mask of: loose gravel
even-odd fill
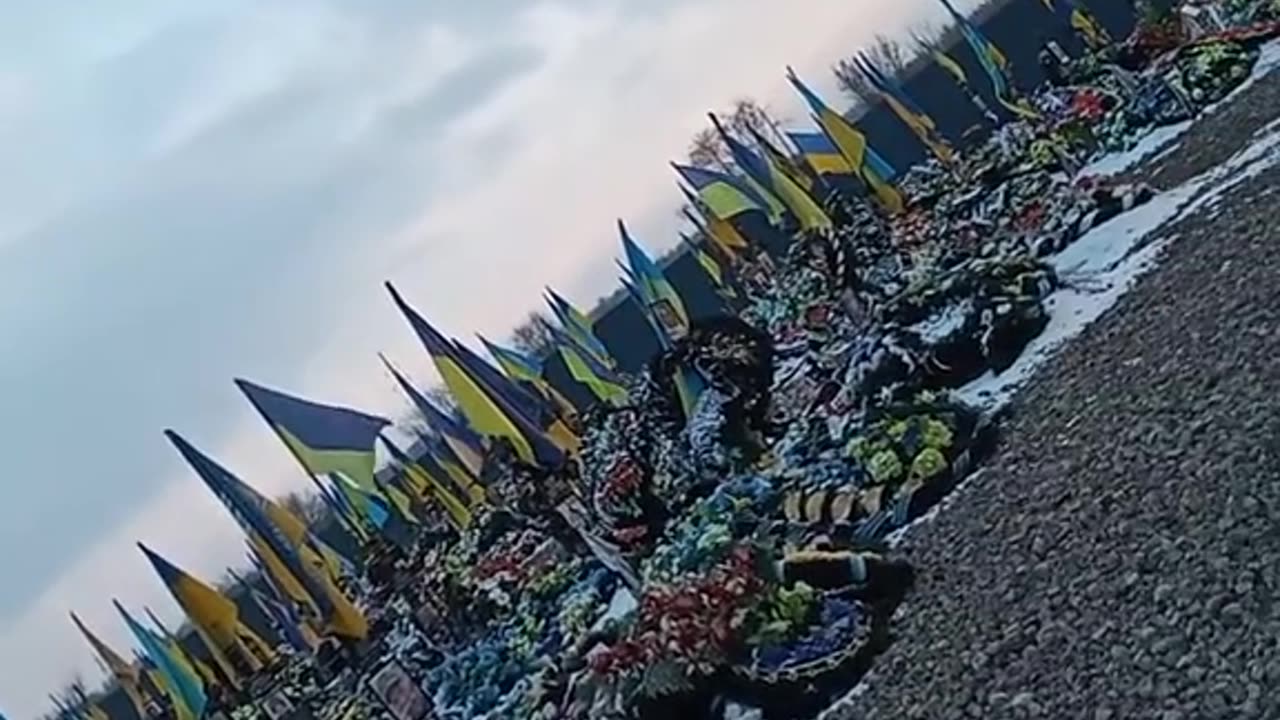
[[[1039,370],[1015,399],[997,455],[931,523],[909,534],[901,549],[920,572],[918,584],[893,623],[894,644],[876,661],[864,692],[829,712],[830,719],[1081,718],[1086,720],[1280,718],[1280,460],[1280,223],[1276,219],[1280,168],[1244,181],[1223,197],[1217,208],[1184,218],[1163,231],[1170,242],[1157,269]],[[1165,189],[1222,163],[1280,112],[1280,73],[1273,73],[1184,135],[1180,152],[1165,155],[1145,172]]]
[[[1156,152],[1157,160],[1138,167],[1132,177],[1147,182],[1160,189],[1170,189],[1221,164],[1248,141],[1254,133],[1277,118],[1280,106],[1280,73],[1273,72],[1254,83],[1228,102],[1214,109],[1212,115],[1196,122],[1181,139],[1177,152]]]

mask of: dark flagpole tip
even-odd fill
[[[403,306],[407,306],[403,298],[393,284],[389,281],[385,281],[384,286],[392,297],[393,301],[398,305]]]

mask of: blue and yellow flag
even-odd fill
[[[909,128],[940,162],[949,166],[955,162],[955,152],[947,142],[939,133],[935,122],[906,92],[899,84],[881,71],[866,56],[857,56],[855,63],[869,82],[877,91],[881,98],[900,120]]]
[[[513,349],[496,344],[481,336],[477,336],[480,341],[505,375],[512,381],[534,392],[555,410],[555,414],[561,417],[567,417],[576,414],[576,409],[544,376],[543,362]]]
[[[750,247],[750,243],[730,220],[721,219],[712,211],[698,195],[681,184],[677,185],[688,202],[688,206],[685,210],[685,215],[702,234],[715,244],[718,250],[731,262],[736,261],[741,253]]]
[[[998,103],[1017,117],[1034,120],[1039,118],[1040,114],[1017,91],[1012,82],[1012,68],[1007,58],[1002,51],[975,26],[955,9],[947,0],[939,0],[955,21],[967,43],[992,83],[993,94]]]
[[[726,131],[715,116],[711,115],[711,119],[738,166],[750,179],[754,180],[761,193],[766,193],[776,198],[799,223],[802,230],[807,231],[829,229],[833,226],[831,219],[807,190],[786,172],[785,168],[772,160],[768,154],[758,155]]]
[[[323,620],[311,596],[294,574],[285,567],[283,563],[258,535],[250,531],[246,531],[246,544],[251,564],[259,570],[262,578],[279,599],[316,623],[319,628]]]
[[[545,467],[560,467],[566,459],[565,452],[548,438],[541,429],[534,426],[501,395],[495,392],[458,356],[455,347],[404,301],[391,284],[385,286],[432,358],[442,378],[471,427],[480,434],[507,439],[522,462]]]
[[[317,477],[338,471],[366,489],[373,489],[374,445],[381,430],[390,424],[390,420],[347,408],[318,404],[263,387],[238,378],[236,384],[310,474]]]
[[[447,443],[438,435],[429,435],[419,434],[419,438],[425,445],[430,456],[448,477],[452,478],[457,487],[467,488],[473,504],[487,502],[487,494],[479,476],[469,471],[464,464],[460,461]]]
[[[716,259],[700,247],[694,240],[684,233],[680,233],[681,242],[698,263],[707,277],[718,292],[730,290],[724,270]]]
[[[385,356],[379,356],[400,387],[423,416],[428,427],[444,441],[472,474],[477,476],[481,473],[485,451],[485,447],[482,437],[465,424],[437,407],[396,369]]]
[[[1103,48],[1111,43],[1111,38],[1108,32],[1090,11],[1083,7],[1074,0],[1041,0],[1042,4],[1054,14],[1063,20],[1079,34],[1089,48],[1096,50]]]
[[[248,638],[253,632],[240,623],[238,606],[215,589],[180,569],[139,542],[138,546],[166,587],[190,620],[197,634],[209,649],[214,661],[233,685],[239,687],[243,681],[230,658],[234,656],[240,659],[251,672],[258,672],[275,658],[269,655],[264,657],[257,651],[266,646],[259,637],[251,648]]]
[[[309,543],[309,531],[298,520],[277,504],[263,497],[230,472],[196,449],[173,431],[165,430],[166,436],[242,527],[255,547],[277,574],[277,580],[288,581],[305,590],[306,599],[333,634],[357,640],[367,637],[369,624],[363,613],[337,588],[327,561]]]
[[[605,344],[595,334],[594,323],[588,316],[563,297],[550,288],[546,288],[546,300],[552,312],[566,332],[575,339],[581,349],[591,355],[600,363],[610,368],[617,368],[617,362]]]
[[[163,680],[173,705],[175,713],[180,720],[195,720],[203,717],[208,701],[202,680],[175,658],[158,638],[149,630],[137,623],[118,601],[113,600],[113,604],[147,656],[155,666]]]
[[[466,530],[472,523],[471,498],[466,492],[471,488],[461,489],[454,487],[451,478],[428,458],[415,461],[384,437],[383,442],[392,458],[405,474],[406,481],[418,494],[420,498],[436,502],[445,513],[451,525],[459,532]]]
[[[502,397],[509,405],[534,427],[547,428],[556,418],[555,408],[544,397],[531,392],[524,387],[517,384],[465,345],[456,340],[451,343],[454,357],[491,392]]]
[[[624,406],[629,400],[629,394],[623,383],[609,367],[604,366],[577,344],[574,338],[551,326],[547,326],[547,330],[555,342],[557,349],[571,377],[586,387],[597,400],[616,407]]]
[[[496,362],[501,370],[512,380],[538,386],[546,382],[542,376],[543,370],[541,362],[516,350],[504,347],[490,341],[481,334],[477,337],[490,355]]]
[[[663,330],[667,339],[686,335],[689,329],[689,316],[681,297],[656,263],[631,238],[623,221],[619,220],[618,227],[628,265],[648,312]]]
[[[561,416],[560,409],[552,399],[536,393],[513,381],[463,344],[455,340],[453,344],[455,356],[491,393],[501,397],[533,427],[539,429],[545,438],[565,453],[576,454],[581,445],[580,439],[569,427]]]
[[[297,618],[293,612],[275,598],[267,597],[251,585],[248,589],[253,600],[265,617],[272,622],[281,637],[294,651],[308,655],[312,654],[318,649],[320,642],[319,638]]]
[[[774,214],[774,206],[753,187],[741,179],[728,174],[709,169],[677,164],[671,165],[681,177],[697,194],[702,202],[714,217],[727,221],[732,220],[745,213],[758,212],[768,217],[770,221],[777,220],[781,213]]]
[[[234,686],[238,687],[238,678],[223,671],[223,675],[219,676],[216,671],[201,659],[187,650],[172,632],[156,616],[149,607],[144,607],[144,613],[153,626],[159,630],[159,636],[174,655],[201,678],[207,690],[225,685],[229,682]],[[215,651],[202,638],[212,657]],[[215,656],[214,661],[218,662]]]
[[[814,132],[796,131],[787,133],[789,137],[813,171],[821,176],[857,176],[858,172],[831,139],[824,132]]]
[[[138,670],[88,629],[74,612],[69,617],[90,646],[102,664],[126,695],[140,718],[147,717],[147,701]]]
[[[800,80],[792,69],[788,68],[788,79],[810,107],[815,121],[832,145],[844,158],[848,166],[856,169],[859,176],[873,193],[883,208],[891,214],[901,213],[905,208],[906,203],[901,193],[891,182],[889,177],[881,174],[869,160],[872,154],[865,135],[838,113],[833,110]],[[820,153],[813,153],[824,167],[831,167],[829,148]],[[802,148],[806,158],[810,158],[810,149]],[[816,151],[821,147],[810,143],[810,148]],[[816,165],[814,170],[823,171]]]

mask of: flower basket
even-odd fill
[[[873,613],[861,603],[826,594],[822,599],[817,618],[804,635],[783,645],[751,648],[743,660],[730,666],[729,693],[762,710],[768,718],[810,717],[826,704],[832,696],[851,687],[865,672],[879,644],[875,640]]]

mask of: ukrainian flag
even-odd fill
[[[425,435],[419,434],[419,438],[425,445],[430,455],[448,477],[452,478],[456,486],[467,489],[467,493],[473,506],[488,502],[486,491],[478,476],[470,472],[456,456],[448,445],[437,435]]]
[[[454,465],[450,466],[437,454],[435,444],[426,438],[421,438],[424,444],[424,451],[415,464],[441,487],[449,491],[469,509],[488,505],[488,497],[484,487],[477,479]]]
[[[823,132],[797,132],[788,132],[789,138],[815,173],[821,176],[858,176],[857,171],[831,139]]]
[[[319,625],[325,622],[315,599],[294,572],[289,569],[279,557],[256,532],[246,531],[247,544],[251,556],[261,571],[281,598],[286,598],[310,617],[315,619]]]
[[[140,685],[140,678],[137,668],[131,665],[89,630],[74,612],[69,614],[73,623],[91,647],[98,658],[125,693],[140,718],[147,717],[147,703]]]
[[[631,238],[623,221],[619,220],[618,227],[628,264],[632,275],[636,280],[636,286],[647,305],[647,312],[656,319],[670,338],[671,331],[677,331],[682,335],[689,331],[689,317],[681,297],[655,262]]]
[[[741,252],[749,248],[749,242],[732,222],[718,217],[698,196],[683,185],[678,186],[690,205],[685,211],[686,216],[704,236],[716,244],[721,253],[732,261],[736,260]]]
[[[557,349],[571,377],[576,381],[582,384],[600,401],[614,407],[620,407],[629,403],[629,394],[624,386],[601,375],[592,365],[591,361],[581,353],[573,344],[561,343]]]
[[[680,237],[682,242],[697,261],[713,285],[719,291],[730,290],[727,285],[724,270],[712,256],[700,248],[690,237],[681,232]]]
[[[788,79],[796,90],[800,93],[812,110],[814,119],[834,148],[843,156],[848,167],[856,169],[858,174],[887,211],[894,214],[901,213],[905,207],[905,201],[900,192],[892,184],[887,176],[881,174],[869,161],[873,154],[864,134],[828,106],[800,80],[792,69],[788,67]],[[820,159],[831,155],[830,149],[810,141],[810,149],[824,151],[815,153],[824,167],[830,167],[830,160],[823,164]],[[809,149],[800,147],[806,158],[810,157]],[[816,165],[815,170],[822,171]]]
[[[817,181],[815,177],[804,169],[802,164],[798,164],[794,159],[773,145],[769,140],[753,129],[749,130],[763,157],[783,171],[790,179],[811,195],[814,195],[817,185]]]
[[[774,206],[754,188],[737,178],[727,174],[704,168],[673,164],[673,168],[694,190],[713,216],[725,221],[731,220],[743,214],[751,212],[761,212],[771,220],[776,220],[782,213],[774,213]]]
[[[369,534],[362,521],[359,517],[350,512],[350,507],[343,503],[331,489],[322,482],[316,481],[315,485],[327,507],[335,516],[346,531],[360,544],[367,543],[370,538]]]
[[[315,568],[327,568],[325,560],[307,542],[309,535],[304,526],[302,539],[295,543],[275,520],[284,520],[287,526],[299,521],[286,511],[262,497],[228,471],[200,452],[171,430],[166,435],[210,489],[223,503],[246,532],[251,541],[259,540],[265,561],[277,561],[284,574],[291,575],[335,635],[360,641],[368,635],[367,619],[334,584],[332,576]]]
[[[455,358],[487,387],[490,391],[499,395],[522,416],[536,427],[545,428],[555,420],[555,412],[546,399],[529,391],[514,382],[462,343],[455,340],[452,344]]]
[[[430,354],[442,378],[471,426],[481,434],[506,438],[511,444],[519,458],[526,463],[548,467],[560,467],[565,459],[565,453],[545,436],[540,428],[535,427],[501,396],[490,389],[458,356],[454,347],[405,302],[389,282],[387,288],[396,303]]]
[[[737,164],[764,192],[778,199],[799,223],[803,231],[830,229],[833,225],[831,220],[808,192],[778,164],[771,161],[768,156],[758,156],[726,131],[712,114],[711,119]]]
[[[415,461],[384,437],[383,441],[393,459],[401,468],[405,474],[407,482],[416,489],[421,498],[435,501],[445,512],[455,530],[461,532],[470,527],[473,517],[471,510],[454,489],[450,487],[451,482],[438,466],[434,474],[419,461]]]
[[[981,66],[991,81],[995,98],[1003,106],[1017,116],[1033,120],[1040,117],[1038,112],[1019,96],[1011,81],[1011,66],[1005,54],[977,28],[963,16],[946,0],[940,0],[957,25]]]
[[[576,414],[576,408],[543,377],[543,363],[518,351],[492,343],[481,335],[477,337],[505,375],[511,380],[521,386],[532,390],[548,404],[555,408],[555,415],[562,417],[569,417]]]
[[[164,683],[173,705],[175,713],[180,720],[193,720],[203,717],[208,701],[201,679],[177,660],[154,634],[137,623],[118,601],[112,601],[116,608],[150,660],[155,666]]]
[[[273,598],[266,597],[255,588],[248,587],[250,594],[264,616],[273,622],[282,637],[294,651],[308,655],[314,654],[320,643],[319,638],[284,605]]]
[[[149,607],[144,607],[144,612],[151,623],[160,631],[159,636],[174,655],[201,678],[207,688],[219,687],[229,683],[238,688],[238,680],[236,675],[227,673],[225,668],[221,677],[205,662],[188,651],[181,643],[154,614]],[[218,662],[214,649],[202,638],[211,655]]]
[[[543,369],[540,362],[515,350],[500,346],[478,335],[478,339],[497,363],[500,369],[512,380],[536,386],[540,386],[546,382],[542,376]]]
[[[534,393],[515,383],[460,342],[454,341],[455,356],[492,393],[505,399],[510,406],[534,427],[542,430],[544,437],[565,453],[574,454],[580,449],[581,441],[562,419],[553,401]]]
[[[546,288],[546,299],[553,313],[564,328],[577,342],[581,348],[607,367],[616,368],[617,363],[605,344],[595,335],[594,324],[587,315],[575,307],[567,300],[550,288]]]
[[[271,655],[263,656],[256,655],[241,637],[252,633],[240,623],[237,605],[216,590],[183,571],[139,542],[139,547],[176,601],[190,620],[224,674],[238,688],[243,681],[229,657],[235,656],[252,672],[258,672],[274,659]],[[259,649],[264,645],[259,638],[256,644]]]
[[[384,497],[379,493],[371,493],[355,484],[343,475],[334,473],[329,475],[331,481],[340,493],[344,495],[356,510],[371,525],[379,530],[384,529],[390,521],[394,510]]]
[[[345,408],[314,403],[259,386],[239,378],[235,383],[313,477],[339,471],[366,489],[373,489],[374,444],[378,434],[391,422],[386,419]]]
[[[938,134],[936,124],[930,116],[895,83],[864,57],[859,57],[859,66],[865,76],[890,108],[917,136],[939,161],[947,165],[953,164],[955,158],[954,151],[945,140]]]
[[[485,447],[481,436],[465,425],[439,409],[410,383],[385,357],[380,354],[382,360],[403,391],[423,416],[431,430],[439,435],[469,471],[478,476],[481,472],[485,451]]]

